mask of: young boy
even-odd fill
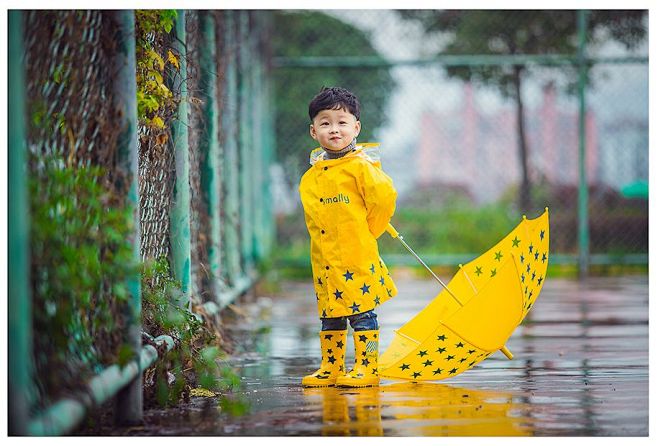
[[[336,386],[347,387],[365,387],[379,385],[378,366],[379,329],[374,308],[394,296],[397,290],[379,253],[376,240],[385,230],[394,212],[397,193],[390,177],[382,171],[379,155],[379,145],[375,143],[357,145],[356,140],[361,128],[358,98],[348,90],[338,87],[322,89],[309,104],[310,134],[321,146],[311,152],[311,168],[302,176],[299,188],[307,226],[311,241],[311,258],[318,312],[322,325],[320,335],[322,358],[320,369],[302,379],[302,385],[306,387]],[[351,372],[345,373],[345,359],[347,320],[354,331],[355,363]]]

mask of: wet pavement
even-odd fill
[[[627,277],[593,278],[581,283],[573,280],[548,278],[541,295],[523,325],[516,330],[506,345],[514,354],[514,360],[508,360],[499,352],[460,375],[438,382],[413,383],[384,380],[379,388],[353,389],[322,388],[306,390],[300,386],[300,377],[316,370],[320,360],[318,328],[312,284],[292,282],[281,284],[282,291],[274,295],[258,297],[254,303],[237,305],[238,316],[230,325],[229,335],[238,341],[238,350],[231,361],[241,377],[242,389],[233,396],[249,408],[243,415],[230,415],[216,398],[193,397],[190,404],[174,410],[151,410],[146,413],[145,425],[121,432],[126,435],[316,436],[320,435],[383,436],[647,436],[649,422],[648,327],[648,276]],[[440,291],[434,281],[397,278],[396,283],[400,294],[377,309],[381,330],[380,354],[392,340],[393,331],[421,310]],[[348,367],[353,363],[352,340],[348,334]]]

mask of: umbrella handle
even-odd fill
[[[392,238],[397,238],[409,252],[413,254],[416,258],[430,273],[457,302],[460,306],[464,306],[461,302],[433,272],[420,258],[406,243],[395,228],[389,223],[387,226],[386,231],[390,234]],[[504,345],[500,350],[509,360],[513,359],[513,355],[509,349]]]
[[[397,230],[389,223],[386,229],[386,232],[388,232],[392,238],[398,238],[399,234]]]

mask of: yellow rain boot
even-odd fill
[[[355,362],[354,367],[350,372],[336,380],[336,386],[341,387],[363,387],[378,386],[380,381],[378,373],[378,354],[379,330],[370,330],[366,331],[356,331],[353,333],[355,346]]]
[[[312,374],[302,378],[302,386],[307,387],[318,387],[333,386],[339,376],[343,375],[345,371],[344,362],[345,364],[345,349],[347,330],[332,330],[328,331],[320,331],[320,338],[322,354],[322,360],[320,368]]]

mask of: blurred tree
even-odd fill
[[[577,11],[557,10],[532,10],[524,11],[502,10],[403,10],[398,12],[403,18],[421,23],[428,36],[446,39],[441,54],[481,55],[548,54],[575,54],[577,50]],[[468,81],[475,81],[498,88],[503,95],[514,99],[517,110],[517,135],[519,160],[522,173],[519,201],[521,211],[530,211],[530,180],[528,172],[528,146],[525,134],[524,105],[521,93],[523,76],[529,67],[525,65],[473,66],[446,67],[448,74]],[[624,11],[620,10],[608,11],[589,11],[587,27],[588,44],[595,44],[611,39],[620,42],[629,49],[636,46],[645,39],[647,33],[646,22],[647,10]],[[574,66],[571,71],[577,73]]]
[[[325,86],[341,86],[355,93],[360,100],[362,129],[358,140],[362,142],[372,141],[373,132],[386,121],[385,109],[388,98],[395,85],[388,68],[288,68],[284,67],[274,70],[276,135],[276,153],[278,161],[283,164],[286,173],[294,184],[308,167],[310,150],[318,145],[309,135],[308,102]],[[372,56],[377,54],[365,32],[335,18],[319,12],[309,11],[294,12],[278,11],[274,13],[274,31],[272,39],[273,56],[280,57]]]

